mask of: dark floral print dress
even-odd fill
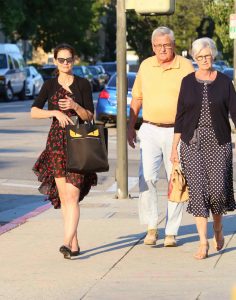
[[[59,121],[55,118],[53,118],[52,124],[49,132],[45,150],[41,154],[35,164],[33,170],[38,177],[38,179],[41,183],[39,190],[42,194],[48,195],[47,200],[50,200],[55,209],[60,208],[61,206],[60,200],[58,192],[56,185],[55,178],[66,177],[66,182],[72,184],[80,190],[80,194],[79,201],[82,201],[85,196],[90,192],[91,186],[95,186],[97,183],[97,176],[95,173],[89,174],[83,175],[85,174],[73,173],[66,171],[66,139],[65,128],[60,127]],[[50,100],[56,109],[60,110],[58,103],[59,99],[65,98],[66,94],[67,95],[73,98],[73,95],[60,86],[58,90],[55,94]],[[76,115],[73,110],[62,111],[70,117]]]

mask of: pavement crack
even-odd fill
[[[214,270],[217,266],[217,265],[225,252],[226,252],[227,248],[227,247],[230,243],[234,236],[236,232],[235,230],[229,240],[225,246],[224,251],[223,249],[219,256],[213,267]]]
[[[104,279],[120,262],[131,252],[133,248],[137,245],[145,238],[146,234],[147,233],[145,233],[121,256],[106,272],[93,284],[80,298],[80,300],[85,299],[85,298],[88,294],[99,282],[100,281]],[[159,225],[164,221],[166,217],[165,216],[159,221],[158,225]]]

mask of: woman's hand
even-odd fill
[[[55,111],[54,112],[54,117],[58,120],[61,127],[65,128],[65,126],[70,124],[74,125],[73,121],[66,115],[63,113],[57,110]]]
[[[66,95],[66,98],[64,99],[60,99],[59,102],[59,106],[61,110],[69,110],[71,109],[76,110],[78,107],[78,105],[73,99]]]
[[[172,163],[172,164],[177,163],[179,163],[179,157],[178,152],[176,148],[172,148],[172,150],[170,160]]]

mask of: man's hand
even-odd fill
[[[133,127],[129,127],[128,130],[127,139],[128,137],[128,144],[133,148],[135,148],[136,138],[136,131]]]

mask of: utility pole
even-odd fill
[[[117,7],[116,11],[117,15],[117,35],[116,46],[117,52],[116,56],[117,60],[117,101],[118,105],[117,110],[117,164],[116,169],[117,191],[117,199],[128,199],[128,165],[127,142],[127,118],[126,114],[127,106],[127,88],[126,65],[126,21],[125,0],[117,0]]]

